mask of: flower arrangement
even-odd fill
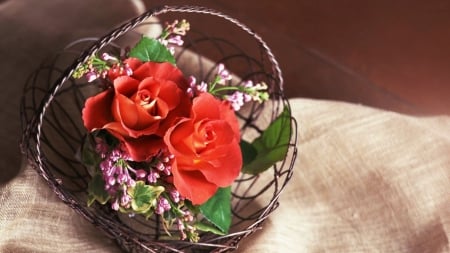
[[[112,210],[133,216],[141,215],[147,218],[158,216],[168,236],[174,236],[168,231],[175,227],[180,240],[199,241],[199,232],[209,232],[221,235],[228,234],[232,221],[231,209],[232,195],[231,185],[241,173],[257,175],[285,158],[288,149],[291,132],[290,113],[288,107],[255,139],[250,142],[241,139],[240,127],[237,113],[247,103],[261,103],[269,99],[268,86],[262,82],[247,80],[238,85],[234,84],[232,75],[223,64],[218,63],[217,72],[212,81],[203,80],[199,82],[192,76],[186,77],[177,66],[173,54],[176,47],[183,45],[183,37],[190,28],[189,23],[184,20],[169,23],[157,39],[143,36],[137,44],[120,55],[105,53],[93,56],[73,73],[73,77],[82,78],[102,88],[101,92],[87,99],[82,112],[82,120],[88,133],[80,152],[82,161],[88,168],[92,178],[88,186],[88,206],[97,203],[110,206]]]

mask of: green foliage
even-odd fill
[[[101,174],[97,173],[96,173],[91,180],[88,185],[88,206],[92,205],[94,201],[98,201],[99,203],[103,205],[107,203],[110,198],[110,196],[106,190],[105,189],[105,183],[103,179]]]
[[[275,163],[284,159],[287,155],[291,133],[291,115],[289,110],[286,106],[283,111],[269,126],[262,134],[251,143],[245,142],[241,142],[241,149],[243,153],[244,165],[241,172],[255,175],[265,171],[275,164]]]
[[[142,37],[140,41],[136,45],[135,47],[131,49],[129,56],[137,58],[142,61],[146,62],[150,61],[155,62],[169,62],[175,65],[176,62],[174,57],[166,47],[158,41],[158,40],[146,37]]]
[[[128,188],[128,193],[132,198],[131,202],[131,206],[133,210],[137,213],[141,213],[142,214],[146,213],[151,210],[151,208],[157,206],[157,199],[161,193],[165,190],[163,186],[153,186],[147,185],[142,181],[137,181],[135,186]]]
[[[202,225],[197,224],[196,227],[201,230],[205,231],[209,231],[218,234],[227,234],[231,225],[231,221],[232,217],[231,212],[231,186],[226,188],[219,188],[213,197],[212,197],[205,203],[200,206],[200,211],[203,215],[213,226],[206,223],[202,223]]]
[[[206,232],[210,232],[219,235],[226,235],[226,233],[225,233],[212,224],[203,222],[196,222],[194,225],[195,228],[201,231]]]
[[[92,137],[89,133],[88,135],[86,135],[84,139],[81,147],[80,154],[81,162],[85,165],[92,168],[93,167],[97,167],[100,162],[101,162],[101,158],[97,152],[95,150],[92,144],[93,140],[92,141]]]

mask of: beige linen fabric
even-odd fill
[[[304,99],[291,99],[292,111],[299,124],[299,156],[295,164],[294,176],[281,197],[281,205],[269,218],[262,229],[243,241],[237,252],[450,252],[450,116],[428,117],[412,117],[347,103]],[[17,178],[0,188],[1,205],[0,212],[0,252],[118,252],[113,243],[56,198],[34,171],[27,167]]]
[[[294,177],[281,198],[281,207],[274,213],[263,231],[243,244],[241,248],[243,252],[434,252],[450,252],[449,240],[450,234],[450,117],[416,118],[344,103],[296,99],[291,101],[294,114],[299,122],[299,157],[295,168]]]
[[[22,253],[37,252],[120,252],[115,244],[106,238],[89,223],[70,208],[61,202],[36,172],[27,165],[24,169],[14,180],[0,188],[0,252]]]

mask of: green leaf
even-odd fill
[[[102,175],[97,173],[98,174],[95,174],[91,180],[88,185],[88,206],[92,205],[95,200],[96,200],[102,205],[107,203],[110,198],[110,196],[106,190],[105,189],[105,183],[102,177]]]
[[[231,225],[231,221],[232,217],[231,212],[231,186],[226,188],[219,188],[214,196],[212,197],[205,203],[200,206],[200,211],[206,219],[216,227],[221,232],[227,234]]]
[[[250,163],[256,158],[257,154],[258,154],[256,149],[254,148],[252,144],[244,140],[241,140],[240,144],[241,152],[242,152],[243,162],[244,166]]]
[[[241,172],[255,175],[267,170],[277,162],[283,160],[287,155],[291,133],[291,115],[289,110],[286,106],[283,111],[268,127],[259,137],[255,139],[251,145],[252,148],[245,147],[241,152],[256,152],[256,155],[252,154],[243,154],[244,158],[244,166]],[[246,160],[246,159],[254,158],[250,161]]]
[[[175,59],[174,57],[167,48],[167,47],[160,43],[158,40],[146,37],[142,37],[140,41],[136,45],[135,47],[131,49],[129,56],[137,58],[142,61],[146,62],[150,61],[155,62],[169,62],[175,65]]]
[[[102,129],[98,130],[94,130],[96,131],[92,132],[92,136],[95,138],[99,138],[106,142],[106,144],[110,147],[114,147],[120,144],[120,141],[105,129]]]
[[[194,225],[195,228],[201,231],[206,232],[211,232],[218,235],[223,235],[227,234],[225,233],[212,224],[208,223],[196,222]]]
[[[149,211],[152,207],[156,206],[159,195],[164,191],[164,187],[160,186],[153,186],[147,185],[142,181],[138,181],[134,187],[130,187],[127,192],[132,198],[131,202],[131,206],[133,210],[137,213],[145,213]]]
[[[100,162],[101,162],[101,158],[97,152],[95,150],[92,143],[92,136],[89,134],[87,134],[84,139],[81,147],[81,151],[80,158],[81,156],[81,161],[84,165],[93,167],[97,167]]]

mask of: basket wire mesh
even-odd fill
[[[233,221],[230,233],[224,236],[201,234],[201,240],[197,243],[163,238],[164,231],[157,217],[146,220],[138,217],[130,218],[111,210],[109,206],[95,205],[87,207],[87,187],[90,177],[87,168],[82,165],[77,155],[87,132],[81,121],[81,112],[86,98],[100,91],[85,81],[72,78],[73,72],[93,55],[103,52],[117,52],[133,44],[144,33],[157,31],[164,19],[170,19],[175,12],[176,19],[188,19],[192,28],[185,40],[185,46],[176,49],[177,66],[187,75],[193,75],[202,80],[211,79],[218,63],[223,63],[236,77],[238,83],[244,80],[252,80],[263,81],[269,85],[270,99],[262,104],[250,104],[237,114],[240,121],[242,138],[250,141],[260,134],[286,107],[290,110],[288,101],[283,94],[283,79],[279,65],[272,52],[262,38],[246,26],[235,19],[214,10],[192,6],[165,6],[152,9],[120,26],[101,38],[86,38],[75,41],[43,63],[30,77],[24,88],[21,106],[21,117],[23,129],[22,150],[31,165],[48,184],[61,200],[116,241],[125,251],[133,252],[224,252],[236,249],[240,241],[262,227],[263,223],[278,206],[280,194],[292,176],[294,163],[297,153],[296,145],[297,127],[295,119],[289,119],[292,126],[290,142],[287,157],[260,175],[241,175],[232,186],[232,205]],[[220,30],[213,27],[228,27]],[[196,25],[195,19],[201,20]]]

